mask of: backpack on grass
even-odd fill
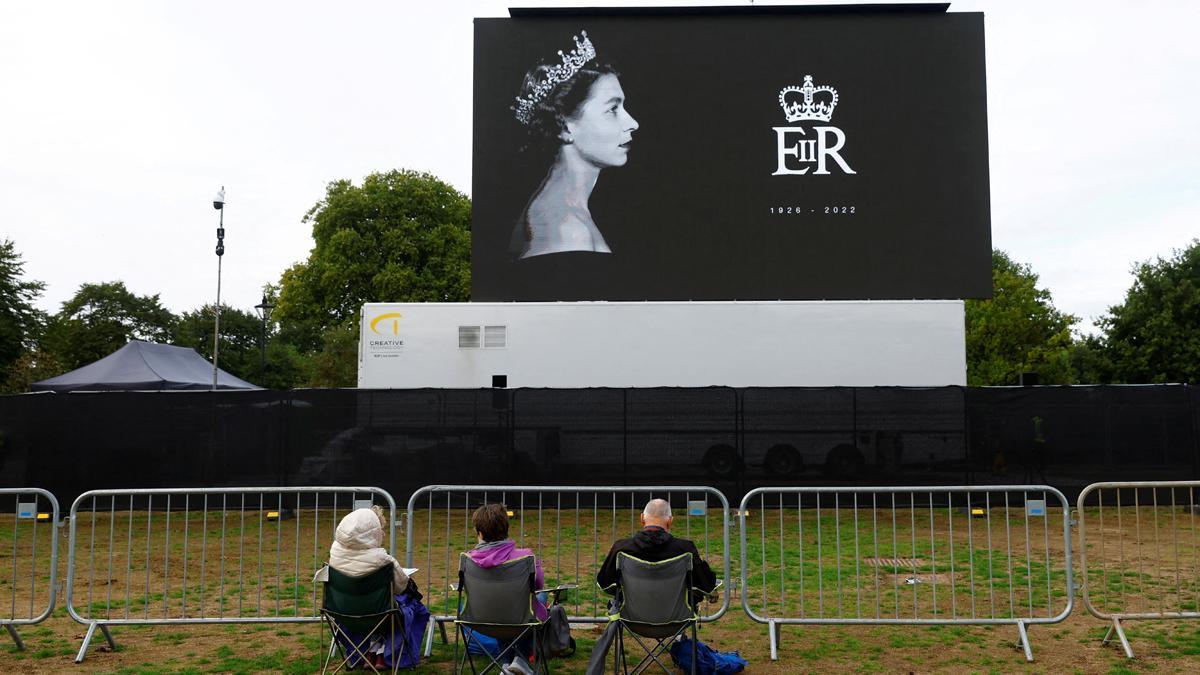
[[[696,645],[696,674],[701,675],[729,675],[742,671],[748,663],[738,652],[720,652],[697,640]],[[685,672],[690,672],[692,655],[691,642],[689,638],[685,637],[671,646],[670,653],[675,665]]]
[[[575,641],[570,634],[570,624],[565,610],[560,604],[555,604],[548,608],[549,613],[544,634],[544,644],[548,655],[554,657],[568,657],[574,654],[576,647]]]

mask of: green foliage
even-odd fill
[[[265,388],[274,389],[289,389],[305,385],[307,381],[305,373],[309,360],[304,357],[295,346],[273,338],[268,335],[265,369],[258,372],[252,382]]]
[[[355,387],[357,383],[357,371],[358,323],[334,327],[325,330],[321,336],[322,344],[321,350],[309,355],[306,364],[308,384],[317,387]]]
[[[1188,248],[1175,251],[1170,258],[1159,258],[1138,264],[1134,269],[1135,281],[1122,304],[1111,307],[1107,316],[1101,318],[1098,323],[1105,332],[1108,357],[1112,361],[1113,381],[1127,383],[1200,382],[1200,240],[1193,240]]]
[[[969,386],[1004,385],[1017,384],[1021,372],[1038,371],[1042,384],[1065,384],[1073,382],[1071,328],[1079,319],[1054,308],[1050,292],[1037,286],[1038,277],[1027,264],[1016,263],[1004,251],[994,250],[993,255],[993,299],[966,301],[966,349]]]
[[[33,306],[34,301],[40,296],[45,287],[43,282],[23,280],[24,263],[13,242],[6,239],[0,242],[0,375],[4,374],[29,349],[44,326],[45,315]]]
[[[1087,335],[1078,340],[1072,348],[1070,359],[1075,381],[1082,384],[1105,384],[1113,382],[1113,372],[1114,368],[1111,357],[1104,340],[1102,336]]]
[[[0,394],[8,394],[28,392],[32,383],[53,377],[66,371],[56,356],[39,348],[23,352],[8,368],[3,383],[0,387]]]
[[[326,197],[307,213],[304,220],[312,224],[315,244],[308,259],[286,270],[282,276],[276,313],[284,340],[307,352],[320,350],[331,355],[322,336],[325,331],[356,324],[363,302],[465,302],[469,297],[470,265],[470,202],[468,198],[432,175],[402,169],[368,175],[359,187],[344,179],[328,184]]]
[[[158,295],[138,296],[129,291],[121,281],[95,284],[84,283],[73,297],[63,304],[62,310],[51,318],[46,331],[44,347],[55,356],[66,370],[75,369],[106,356],[132,340],[139,340],[167,344],[173,341],[176,317],[160,303]]]

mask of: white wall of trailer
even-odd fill
[[[964,305],[960,300],[936,301],[459,303],[376,303],[363,305],[358,384],[361,388],[475,388],[492,386],[494,375],[506,375],[508,387],[532,387],[873,386],[937,386],[966,384]],[[481,346],[460,347],[460,326],[470,345],[474,326]]]

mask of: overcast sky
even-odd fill
[[[428,171],[470,194],[472,17],[507,16],[507,6],[630,5],[592,0],[584,2],[230,2],[222,0],[80,2],[0,0],[0,238],[13,239],[26,264],[26,277],[48,283],[39,306],[53,312],[84,283],[122,280],[135,294],[157,294],[176,313],[214,301],[216,280],[214,193],[223,184],[228,191],[222,301],[248,311],[286,267],[306,257],[313,241],[301,216],[323,196],[327,182],[399,167]],[[1034,268],[1060,308],[1089,322],[1123,299],[1134,262],[1167,255],[1200,234],[1200,85],[1200,1],[1002,1],[952,2],[951,11],[985,11],[993,243]],[[739,4],[662,1],[653,4]]]

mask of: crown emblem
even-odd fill
[[[557,52],[561,60],[561,64],[551,66],[546,70],[544,79],[534,84],[529,94],[523,97],[516,97],[516,104],[513,108],[516,119],[522,124],[528,126],[532,120],[536,105],[556,86],[570,79],[587,63],[596,58],[596,51],[586,32],[582,30],[579,36],[572,36],[576,47],[571,52],[566,54],[561,50]]]
[[[779,102],[788,122],[793,122],[805,120],[813,120],[826,122],[830,120],[838,101],[837,89],[827,86],[814,86],[812,75],[805,75],[802,87],[789,86],[782,89],[779,95]]]

